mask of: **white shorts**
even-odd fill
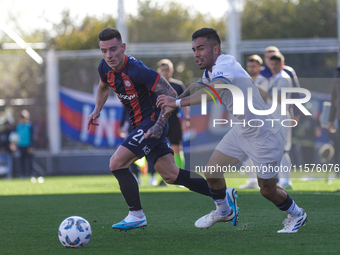
[[[292,132],[292,127],[282,127],[283,134],[284,138],[284,150],[286,151],[290,151],[291,149]]]
[[[278,174],[280,163],[283,155],[284,149],[284,140],[283,135],[281,130],[274,133],[270,133],[266,136],[261,139],[253,139],[245,138],[237,132],[232,128],[223,138],[215,149],[227,155],[236,158],[241,162],[245,161],[249,157],[253,161],[254,165],[253,173],[256,170],[258,177],[264,179],[270,179],[274,177]]]

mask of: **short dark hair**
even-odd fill
[[[115,38],[120,42],[122,42],[122,40],[120,32],[115,28],[110,27],[103,30],[99,33],[98,37],[100,41],[107,41]]]
[[[275,52],[270,56],[270,60],[279,61],[281,62],[279,63],[284,63],[285,59],[283,55],[279,52]]]
[[[212,28],[202,28],[193,33],[192,37],[192,41],[198,38],[198,37],[202,37],[207,38],[207,40],[213,41],[217,43],[220,47],[221,44],[221,41],[219,36],[216,30]]]

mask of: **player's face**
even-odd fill
[[[248,72],[250,76],[255,77],[259,75],[261,70],[261,65],[259,64],[255,61],[250,61],[248,62],[247,63],[247,72]]]
[[[281,61],[275,60],[269,60],[269,66],[268,66],[273,75],[275,75],[279,73],[279,71],[280,73],[282,69],[282,65]]]
[[[275,51],[267,51],[266,53],[265,51],[264,60],[266,65],[269,69],[269,67],[270,63],[269,65],[270,59],[270,58]]]
[[[103,57],[107,64],[113,69],[118,70],[123,66],[125,59],[125,51],[126,47],[125,43],[120,42],[115,38],[107,41],[100,41],[99,44],[102,54]]]
[[[210,72],[219,54],[219,46],[217,45],[213,46],[207,39],[207,38],[202,37],[198,37],[192,41],[192,51],[193,49],[195,59],[197,64],[201,70],[208,69]]]
[[[173,70],[170,70],[169,66],[167,65],[161,65],[157,70],[157,72],[163,76],[168,82],[172,76]]]

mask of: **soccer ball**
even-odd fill
[[[79,216],[72,216],[67,218],[60,224],[58,232],[58,236],[60,241],[62,245],[68,248],[81,248],[86,246],[89,242],[91,238],[92,234],[91,226],[87,220]]]

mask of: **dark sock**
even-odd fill
[[[219,190],[215,190],[210,188],[210,194],[214,201],[215,200],[220,199],[224,199],[226,196],[226,185],[223,189]]]
[[[112,172],[118,181],[120,186],[120,189],[129,207],[130,212],[131,211],[135,211],[140,210],[142,209],[139,194],[139,189],[138,184],[135,178],[128,168],[123,168],[125,169],[121,169],[113,171]]]
[[[279,209],[283,211],[287,211],[290,207],[292,205],[293,201],[287,193],[287,198],[281,203],[282,204],[276,205]]]
[[[177,178],[173,184],[178,185],[182,185],[186,187],[190,190],[210,197],[210,193],[208,185],[206,179],[205,179],[200,175],[192,171],[185,170],[181,169],[179,169],[179,173]]]

